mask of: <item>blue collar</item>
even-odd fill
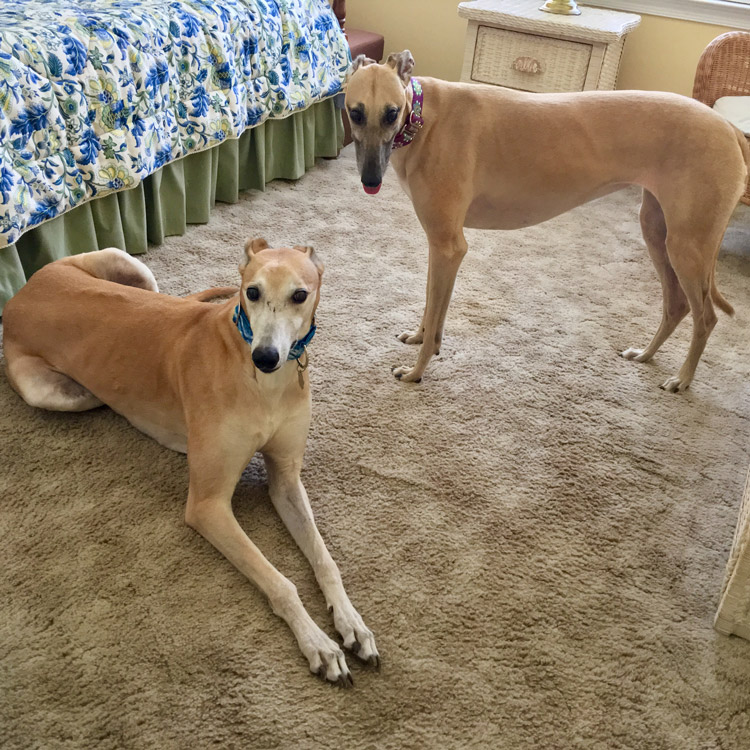
[[[243,339],[246,343],[251,344],[253,339],[253,334],[249,320],[243,308],[238,304],[235,308],[233,316],[233,321],[237,327]],[[301,339],[295,341],[290,350],[288,355],[287,360],[298,360],[305,351],[306,347],[311,341],[316,331],[316,327],[314,319],[307,334]]]

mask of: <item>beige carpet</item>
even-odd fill
[[[242,241],[259,233],[275,244],[313,243],[327,263],[317,336],[311,351],[314,419],[303,476],[324,537],[342,571],[350,596],[377,637],[384,664],[379,675],[351,661],[356,687],[348,692],[329,687],[310,675],[290,632],[257,591],[182,521],[187,481],[185,458],[162,448],[106,409],[75,415],[36,412],[21,402],[0,377],[0,741],[3,748],[539,748],[736,749],[750,746],[750,643],[716,634],[711,627],[747,468],[750,419],[750,244],[750,212],[739,209],[718,269],[718,286],[739,311],[735,320],[722,316],[688,393],[667,395],[657,385],[677,370],[686,352],[690,325],[684,324],[649,366],[619,359],[617,350],[647,343],[660,317],[659,287],[638,230],[636,190],[611,196],[541,226],[509,233],[468,231],[470,250],[459,275],[442,351],[419,386],[407,386],[392,379],[390,365],[413,362],[416,352],[394,337],[417,322],[423,303],[427,253],[423,234],[391,171],[379,197],[367,197],[359,186],[350,148],[338,161],[322,161],[297,184],[278,182],[232,206],[218,206],[210,221],[144,256],[165,291],[179,294],[234,280]],[[235,493],[236,512],[251,537],[294,582],[314,619],[333,635],[332,623],[308,566],[272,510],[257,458]]]

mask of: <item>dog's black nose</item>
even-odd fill
[[[279,361],[279,355],[277,350],[272,347],[259,347],[253,352],[252,357],[254,363],[262,372],[270,372],[276,369]]]
[[[365,163],[361,172],[361,181],[365,189],[374,189],[378,188],[382,182],[383,176],[381,167],[378,164],[369,162],[371,163]]]

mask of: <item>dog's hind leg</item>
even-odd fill
[[[690,306],[670,261],[667,251],[667,229],[664,214],[657,200],[653,194],[644,189],[640,215],[640,220],[643,236],[651,258],[661,282],[663,297],[663,307],[661,324],[649,345],[644,349],[630,348],[620,353],[625,358],[640,362],[646,362],[650,360],[689,311]]]
[[[692,337],[687,356],[677,375],[669,378],[660,387],[672,392],[683,392],[690,384],[707,341],[717,321],[714,303],[729,315],[733,313],[732,307],[717,291],[714,278],[717,257],[725,230],[745,182],[738,179],[736,185],[723,181],[723,175],[714,175],[715,179],[704,179],[714,201],[710,211],[706,210],[702,202],[692,201],[690,192],[669,197],[670,202],[660,201],[666,218],[667,234],[666,246],[669,261],[689,304],[693,325]]]
[[[83,386],[66,375],[53,369],[40,357],[28,355],[12,356],[9,352],[7,369],[9,381],[13,387],[28,404],[35,407],[55,411],[83,411],[99,407],[104,403]]]
[[[446,317],[458,271],[468,247],[461,229],[446,233],[428,232],[429,254],[428,287],[423,322],[423,340],[416,364],[411,368],[407,366],[394,367],[392,371],[395,377],[405,382],[419,382],[430,360],[440,349]]]
[[[431,264],[428,263],[426,294],[426,301],[419,327],[416,331],[406,331],[397,336],[400,341],[409,345],[415,345],[422,344],[424,339],[424,323],[426,311],[429,307],[430,273],[431,275]]]
[[[271,499],[278,513],[310,563],[326,600],[327,606],[332,611],[335,626],[342,638],[344,647],[351,651],[361,660],[373,666],[379,666],[380,660],[373,635],[351,602],[344,588],[339,570],[325,545],[316,525],[308,497],[300,479],[302,456],[295,458],[288,456],[287,446],[296,444],[293,436],[291,440],[281,440],[285,450],[279,450],[275,459],[272,450],[264,449]]]
[[[676,376],[668,378],[660,387],[671,392],[682,392],[689,386],[694,376],[695,370],[710,335],[717,321],[711,296],[713,266],[721,237],[711,241],[710,247],[691,236],[670,235],[667,242],[668,254],[676,275],[684,291],[689,304],[693,322],[693,329],[691,341],[686,359]]]

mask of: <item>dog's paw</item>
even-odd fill
[[[345,688],[353,686],[353,680],[345,659],[344,653],[338,645],[321,630],[306,639],[306,643],[300,643],[301,648],[309,663],[310,671],[325,680],[329,682]]]
[[[689,386],[691,381],[685,378],[681,378],[679,375],[668,378],[665,382],[660,385],[660,388],[666,391],[676,393],[685,391]]]
[[[424,333],[423,329],[418,330],[420,331],[414,332],[406,331],[397,336],[398,340],[405,344],[412,345],[417,345],[423,343],[423,337]]]
[[[620,351],[620,356],[628,360],[632,360],[638,362],[644,362],[649,359],[643,355],[645,354],[644,350],[631,347],[621,352]]]
[[[358,659],[376,668],[380,668],[380,658],[373,633],[367,628],[358,612],[352,606],[338,611],[334,607],[334,622],[336,629],[342,637],[344,647],[356,655]]]
[[[394,366],[391,371],[394,376],[395,377],[403,382],[413,382],[417,383],[421,382],[421,375],[419,375],[415,368],[404,366],[398,367]]]

